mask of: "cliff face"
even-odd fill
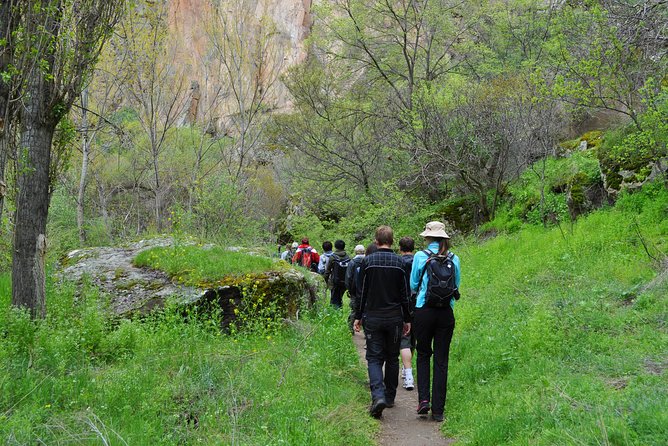
[[[206,98],[211,96],[213,91],[229,89],[230,79],[226,77],[219,60],[220,50],[215,50],[215,41],[220,42],[223,35],[228,39],[239,36],[239,41],[230,45],[238,45],[257,37],[260,28],[271,37],[268,60],[261,63],[254,61],[245,61],[247,82],[257,78],[263,89],[271,89],[267,101],[270,109],[285,109],[290,107],[290,99],[284,86],[280,83],[279,76],[290,67],[303,61],[308,53],[304,42],[310,31],[312,20],[311,12],[312,0],[170,0],[169,17],[170,32],[174,40],[176,61],[186,75],[185,80],[190,84],[200,108],[206,105]],[[223,104],[222,110],[217,113],[220,117],[235,113]],[[247,66],[262,65],[254,72]],[[241,49],[234,52],[242,54]]]

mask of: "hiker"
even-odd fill
[[[431,408],[431,418],[439,422],[443,421],[447,387],[448,362],[449,350],[455,325],[454,302],[459,296],[460,262],[458,257],[450,252],[449,237],[442,222],[433,221],[426,224],[425,229],[420,235],[425,238],[428,249],[415,253],[410,279],[411,289],[417,293],[415,313],[413,319],[416,340],[417,362],[418,403],[417,414],[426,415]],[[437,264],[427,266],[428,262],[441,262],[450,275],[447,281],[442,280],[445,273],[440,273],[430,287],[429,275],[436,270]],[[450,291],[442,294],[435,285],[437,281],[439,285],[447,282]],[[433,354],[433,383],[430,390],[430,362]],[[430,274],[424,274],[428,270]]]
[[[301,244],[297,247],[292,259],[292,263],[298,265],[302,266],[309,269],[314,272],[316,272],[320,257],[316,250],[311,246],[310,247],[308,238],[304,237],[301,241]]]
[[[348,319],[348,323],[350,331],[354,335],[355,332],[353,326],[357,299],[358,281],[359,271],[362,260],[365,256],[365,249],[363,245],[359,244],[354,247],[354,256],[349,263],[346,272],[346,277],[345,282],[350,301],[349,305],[351,310]]]
[[[363,258],[359,273],[359,281],[361,285],[353,328],[358,332],[363,324],[366,346],[366,356],[372,402],[369,411],[374,418],[380,418],[385,407],[393,407],[398,384],[399,366],[398,360],[401,335],[410,333],[409,293],[401,257],[394,253],[391,248],[393,241],[393,230],[388,226],[379,226],[375,234],[375,241],[379,250]]]
[[[415,329],[413,326],[413,330],[407,335],[402,336],[400,347],[400,353],[402,364],[401,377],[403,380],[403,388],[409,391],[414,390],[414,379],[412,371],[412,356],[416,341],[414,335]],[[410,277],[414,255],[414,241],[412,237],[404,236],[399,241],[399,254],[402,258],[408,284],[410,281]],[[410,304],[411,316],[415,308],[415,299],[416,293],[411,292],[409,300]]]
[[[296,249],[298,245],[295,241],[292,245],[290,244],[286,244],[285,247],[285,251],[282,252],[280,256],[281,260],[285,260],[287,262],[291,264],[292,262],[292,258],[295,253]]]
[[[328,263],[327,266],[324,277],[330,288],[331,292],[330,304],[337,308],[341,308],[343,296],[346,290],[345,278],[346,272],[350,258],[345,251],[345,242],[339,239],[335,241],[334,246],[335,250]]]
[[[326,241],[322,243],[323,253],[320,257],[318,264],[318,273],[324,276],[327,266],[327,264],[333,254],[332,247],[332,241]]]

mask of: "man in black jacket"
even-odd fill
[[[324,279],[331,289],[331,295],[330,304],[337,308],[341,308],[343,296],[346,290],[346,285],[345,280],[346,272],[350,259],[348,255],[345,251],[345,242],[339,239],[334,242],[335,251],[327,263],[324,275]]]
[[[391,248],[393,241],[393,230],[388,226],[380,226],[376,231],[375,237],[378,251],[365,257],[362,262],[359,273],[361,286],[354,324],[355,331],[360,331],[360,325],[363,324],[366,343],[366,355],[372,400],[369,414],[379,419],[384,409],[393,406],[398,384],[399,366],[398,358],[401,336],[410,332],[409,291],[402,258],[395,254]],[[383,377],[383,365],[386,369]]]

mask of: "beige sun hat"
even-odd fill
[[[425,230],[419,235],[423,237],[446,238],[450,238],[448,234],[445,231],[445,225],[438,221],[433,221],[426,224]]]

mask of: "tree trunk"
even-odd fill
[[[5,174],[6,164],[8,153],[10,149],[8,138],[8,131],[0,131],[0,233],[4,232],[3,231],[2,224],[2,219],[4,208],[4,201],[7,191],[7,186],[5,180]]]
[[[46,226],[49,203],[49,175],[51,156],[51,146],[56,126],[45,119],[46,108],[43,79],[40,75],[36,78],[28,88],[32,100],[27,102],[23,111],[17,174],[17,189],[13,260],[12,267],[12,302],[14,306],[25,307],[30,310],[32,317],[45,317],[45,287],[44,260],[46,252]]]
[[[77,202],[77,221],[80,244],[85,246],[86,240],[85,224],[84,215],[84,210],[85,190],[87,182],[87,175],[89,160],[88,124],[87,117],[87,90],[84,90],[81,95],[82,109],[82,161],[81,172]]]

